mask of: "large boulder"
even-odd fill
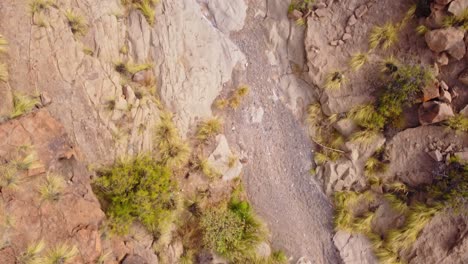
[[[425,34],[425,38],[426,42],[431,50],[438,52],[449,50],[463,41],[464,36],[464,32],[455,28],[448,28],[444,29],[439,29],[433,30]]]
[[[373,253],[371,244],[365,236],[361,234],[351,234],[347,232],[343,231],[338,231],[333,238],[334,243],[339,251],[344,264],[375,264],[379,263]]]
[[[428,101],[430,102],[425,102],[420,106],[419,111],[419,120],[422,125],[427,125],[444,121],[455,115],[450,105],[446,103],[442,103],[437,101]]]

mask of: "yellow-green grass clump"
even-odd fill
[[[87,33],[88,27],[87,23],[84,17],[74,12],[74,11],[70,9],[65,12],[65,15],[68,22],[68,24],[71,30],[74,35],[83,36]]]
[[[211,138],[221,133],[223,124],[222,120],[216,117],[211,119],[204,121],[200,123],[197,129],[196,136],[196,138],[202,142],[205,142]]]

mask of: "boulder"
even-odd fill
[[[453,0],[450,4],[448,10],[451,13],[456,16],[461,16],[465,10],[466,9],[468,8],[468,0]]]
[[[447,52],[454,58],[457,60],[458,60],[462,59],[465,55],[466,53],[466,49],[465,42],[463,40],[456,42]]]
[[[459,44],[460,41],[464,42],[463,41],[464,36],[464,32],[460,30],[453,28],[448,28],[444,29],[439,29],[433,30],[425,34],[425,39],[430,49],[436,52],[440,52],[448,50]]]
[[[411,264],[431,263],[444,264],[458,264],[467,263],[468,255],[467,256],[468,240],[466,233],[468,230],[466,216],[462,213],[439,213],[434,216],[428,224],[427,223],[417,239],[413,244],[411,250],[408,252],[403,252],[402,257],[403,261],[407,261]]]
[[[346,119],[342,119],[333,124],[333,127],[342,135],[346,137],[348,137],[352,134],[358,130],[358,126],[356,125],[354,121],[348,118],[344,118]]]
[[[424,102],[420,107],[418,112],[419,116],[419,120],[422,125],[427,125],[440,122],[448,119],[454,116],[454,112],[449,104],[435,101],[430,101],[428,102]]]
[[[239,159],[236,158],[233,163],[234,164],[230,164],[233,157],[235,157],[233,153],[230,149],[226,137],[223,135],[218,135],[216,139],[217,143],[217,147],[209,157],[208,161],[217,171],[221,173],[223,180],[228,181],[233,179],[239,176],[242,171],[243,166]]]
[[[364,235],[360,234],[351,234],[345,231],[338,231],[333,238],[333,241],[340,254],[344,264],[377,264],[378,261],[374,255],[372,249],[370,242]]]

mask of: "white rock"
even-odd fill
[[[466,0],[453,0],[450,4],[448,10],[451,13],[456,16],[460,16],[463,14],[464,10],[468,8],[468,1]]]
[[[247,6],[243,0],[234,0],[226,1],[212,0],[208,0],[208,7],[214,18],[218,29],[225,33],[229,33],[231,31],[237,31],[241,30],[244,26],[246,16]]]
[[[216,138],[217,143],[217,147],[209,157],[208,162],[218,171],[222,174],[222,180],[228,181],[233,179],[239,176],[242,170],[242,165],[238,158],[236,159],[232,167],[229,167],[229,161],[233,154],[229,147],[226,137],[223,135],[218,135]]]

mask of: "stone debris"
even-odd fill
[[[422,104],[419,109],[419,120],[422,125],[427,125],[436,123],[444,121],[454,116],[454,112],[449,104],[435,101],[430,101]]]

